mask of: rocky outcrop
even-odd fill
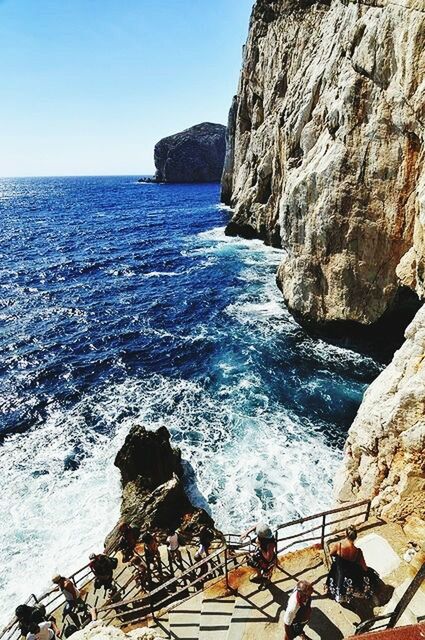
[[[393,360],[366,391],[363,402],[348,435],[343,466],[336,481],[337,498],[341,502],[350,502],[366,498],[373,498],[373,506],[378,514],[385,519],[422,522],[422,539],[425,528],[425,307],[423,307],[406,330],[406,342],[394,356]]]
[[[154,159],[156,170],[155,181],[169,183],[188,183],[219,182],[223,171],[226,143],[225,144],[226,126],[206,122],[194,126],[175,134],[162,139],[155,145],[154,154]]]
[[[170,434],[166,428],[162,427],[155,432],[147,431],[144,427],[136,425],[132,428],[115,460],[115,465],[120,469],[123,489],[120,522],[137,525],[141,532],[149,531],[158,533],[161,539],[168,528],[178,528],[183,538],[190,539],[203,524],[213,528],[213,519],[203,510],[193,506],[186,494],[183,482],[183,470],[180,450],[170,446]],[[118,523],[105,541],[106,547],[114,546],[118,538]]]
[[[222,199],[235,209],[227,233],[259,238],[284,250],[277,280],[289,308],[302,318],[321,323],[350,320],[368,326],[394,306],[401,284],[423,296],[425,291],[424,248],[425,198],[424,143],[425,105],[425,7],[422,0],[257,0],[253,10],[238,92],[230,111],[227,155],[222,185]]]
[[[161,640],[166,637],[149,628],[138,628],[126,633],[119,628],[114,626],[109,626],[104,624],[100,621],[91,623],[79,631],[75,632],[72,636],[75,640],[124,640],[128,639],[137,640]]]

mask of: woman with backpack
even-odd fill
[[[326,589],[329,597],[339,603],[348,603],[354,598],[371,598],[373,595],[371,580],[372,576],[372,570],[368,569],[363,554],[362,550],[355,545],[355,541],[357,537],[357,532],[354,526],[347,527],[345,538],[340,542],[332,544],[329,549],[332,560],[332,565],[326,580]]]

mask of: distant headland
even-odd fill
[[[225,125],[204,122],[162,139],[155,145],[154,154],[154,159],[156,170],[155,177],[141,177],[138,182],[169,183],[192,183],[219,182],[222,176],[226,146],[226,129]]]

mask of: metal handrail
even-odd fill
[[[275,529],[275,539],[278,546],[280,542],[291,542],[281,549],[277,548],[279,552],[285,551],[295,545],[317,540],[324,546],[325,538],[339,534],[344,529],[326,532],[328,528],[347,520],[365,515],[364,521],[368,520],[370,514],[371,500],[363,500],[356,503],[346,505],[281,524]],[[251,539],[241,543],[240,535],[231,533],[224,536],[224,546],[197,563],[191,566],[185,571],[145,595],[144,599],[149,601],[152,605],[159,603],[153,603],[153,598],[165,588],[176,584],[198,568],[208,565],[211,558],[220,558],[220,554],[224,554],[224,559],[201,576],[203,580],[211,573],[224,568],[225,578],[228,582],[229,570],[229,551],[239,550],[245,559],[253,540]],[[93,578],[86,580],[91,574],[88,563],[71,575],[70,578],[78,588],[84,588]],[[308,530],[282,537],[279,532],[292,526],[301,525],[321,518],[321,523]],[[59,593],[45,604],[50,615],[63,604],[63,596]],[[99,608],[100,612],[111,610],[140,601],[141,596],[109,605]],[[328,521],[328,517],[334,514],[352,510],[362,506],[366,506],[366,510],[359,513],[350,514],[343,518]],[[11,634],[4,640],[11,640],[17,630],[17,623],[16,619],[0,632],[0,639],[4,639],[5,635],[11,630]],[[38,599],[35,595],[31,595],[37,603],[42,603],[57,590],[53,589],[43,593]],[[194,585],[190,583],[173,593],[173,598]],[[320,530],[319,535],[308,538],[305,537],[307,533],[313,533]],[[232,561],[237,567],[236,556],[232,554]],[[62,600],[52,610],[51,607],[57,600]],[[202,580],[194,580],[193,584],[200,582]],[[86,571],[83,576],[79,575]],[[131,610],[132,614],[136,610]]]
[[[383,628],[390,629],[395,627],[411,601],[421,586],[425,579],[425,561],[410,583],[394,609],[394,610],[386,614],[380,615],[360,623],[357,627],[355,635],[359,635],[370,630],[375,630]],[[376,626],[377,622],[382,622],[385,620],[389,621],[385,624]]]

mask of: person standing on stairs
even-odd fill
[[[304,640],[308,640],[308,636],[304,633],[304,626],[309,622],[311,615],[311,603],[313,590],[313,586],[308,581],[298,581],[296,586],[289,598],[284,617],[284,625],[285,633],[284,640],[293,640],[298,637]]]
[[[71,580],[58,574],[53,577],[52,581],[62,593],[65,599],[65,606],[63,610],[63,618],[69,616],[73,623],[80,629],[81,623],[77,611],[80,609],[85,612],[87,611],[87,607],[81,597],[80,592]]]
[[[277,553],[276,542],[272,532],[269,526],[263,523],[259,523],[240,536],[243,541],[252,532],[256,531],[256,550],[251,555],[248,561],[248,565],[255,569],[255,574],[250,577],[251,582],[259,582],[264,587],[266,581],[270,580],[275,566],[277,562]]]
[[[178,533],[173,529],[169,529],[166,541],[167,547],[170,566],[172,566],[173,562],[177,563],[183,571],[183,565],[182,556],[180,550],[180,546]]]
[[[355,541],[357,537],[357,532],[355,526],[349,526],[346,531],[345,538],[340,542],[331,544],[329,550],[332,560],[332,565],[326,581],[326,590],[329,597],[339,603],[349,603],[354,598],[371,598],[373,595],[373,584],[374,576],[372,570],[368,569],[363,554],[362,550],[355,545]]]

